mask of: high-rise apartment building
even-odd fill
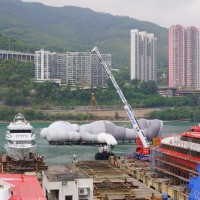
[[[199,50],[199,31],[198,29],[194,27],[190,27],[186,28],[180,25],[175,25],[169,28],[169,87],[188,89],[200,89],[200,75]]]
[[[92,68],[91,61],[91,53],[89,52],[67,52],[67,64],[66,71],[67,69],[67,74],[66,78],[68,83],[73,86],[77,85],[82,86],[89,86],[92,84],[91,81],[91,66]]]
[[[64,81],[66,78],[66,54],[59,54],[53,53],[52,58],[53,58],[52,63],[52,78],[55,79],[60,79]]]
[[[41,51],[35,51],[35,58],[34,56],[35,64],[35,79],[38,80],[45,80],[52,79],[52,78],[53,58],[54,53],[50,53],[49,51],[44,51],[44,49],[41,49]]]
[[[106,81],[108,77],[103,67],[99,61],[98,56],[97,58],[96,54],[92,54],[89,52],[67,52],[67,81],[70,81],[71,85],[76,85],[76,84],[80,86],[105,86],[107,85]],[[105,61],[109,68],[111,68],[111,55],[109,54],[102,54],[102,57],[104,61]]]
[[[169,87],[185,87],[185,28],[180,25],[175,25],[177,26],[172,26],[169,30]]]
[[[157,39],[158,38],[154,37],[154,34],[150,34],[144,31],[140,33],[138,29],[134,29],[132,30],[131,31],[131,79],[138,79],[143,81],[147,81],[151,80],[156,81],[157,57]]]
[[[97,54],[91,54],[91,60],[92,66],[91,70],[92,84],[94,86],[107,86],[107,82],[108,76],[102,65],[99,60],[97,56],[95,55]],[[111,55],[109,54],[101,54],[102,58],[110,69],[111,69]]]
[[[35,52],[35,79],[39,82],[47,80],[58,82],[62,84],[69,84],[72,86],[90,87],[93,86],[100,86],[104,87],[107,86],[106,80],[108,77],[103,67],[100,63],[98,58],[97,58],[96,54],[92,54],[89,52],[68,52],[65,54],[60,54],[52,53],[48,51],[41,50]],[[108,66],[111,69],[111,54],[103,54],[102,57]]]
[[[186,66],[186,87],[189,88],[196,89],[200,89],[200,53],[199,34],[199,30],[195,27],[191,26],[191,27],[186,28],[186,35],[185,33],[186,39],[186,62],[185,60]]]

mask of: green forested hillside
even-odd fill
[[[28,50],[32,52],[43,48],[52,51],[62,52],[69,51],[90,51],[94,46],[98,46],[102,53],[111,53],[113,61],[113,68],[120,68],[130,66],[130,29],[138,29],[141,31],[146,31],[150,33],[154,33],[158,40],[158,60],[159,66],[168,66],[168,38],[167,29],[152,23],[138,20],[127,17],[113,16],[109,14],[99,13],[93,11],[89,9],[68,6],[60,8],[46,6],[39,3],[27,3],[16,0],[0,0],[0,33],[5,36],[11,36],[18,39],[31,48],[26,48],[22,46],[22,50]],[[7,47],[0,42],[0,48],[13,49],[13,41],[10,41]]]
[[[137,29],[155,34],[158,39],[158,59],[159,67],[162,67],[159,73],[163,73],[163,66],[167,70],[168,62],[168,38],[167,29],[152,23],[137,20],[126,17],[113,16],[105,13],[97,13],[89,9],[68,6],[61,8],[50,7],[37,3],[25,3],[18,0],[0,0],[0,49],[33,52],[42,48],[47,50],[60,52],[73,51],[90,51],[94,46],[98,46],[101,53],[112,53],[113,68],[120,68],[119,72],[113,72],[115,77],[127,100],[133,108],[138,107],[173,107],[173,109],[166,109],[152,113],[151,118],[166,119],[192,119],[195,113],[199,117],[200,103],[199,96],[193,95],[186,97],[180,97],[166,98],[159,96],[156,92],[157,87],[154,82],[141,83],[137,80],[129,81],[130,65],[130,29]],[[19,111],[24,113],[30,120],[35,119],[52,119],[66,119],[67,116],[48,116],[36,110],[56,108],[64,109],[68,109],[78,105],[88,105],[91,97],[91,90],[86,91],[79,88],[75,91],[71,91],[69,87],[61,87],[55,83],[46,82],[39,84],[33,83],[34,75],[34,62],[23,62],[15,60],[0,60],[0,120],[11,119],[15,113]],[[95,88],[95,96],[100,106],[105,105],[110,106],[115,105],[122,107],[120,100],[115,90],[110,82],[107,89]],[[74,119],[74,116],[68,115],[67,119]],[[76,116],[76,118],[83,116]]]
[[[34,83],[34,63],[32,62],[13,60],[6,60],[0,59],[0,120],[11,120],[16,112],[23,112],[30,120],[35,119],[53,120],[60,119],[83,119],[82,115],[75,116],[71,114],[62,116],[59,114],[54,116],[45,114],[37,110],[44,110],[55,109],[67,110],[72,109],[76,106],[88,106],[91,98],[92,89],[88,90],[84,90],[80,88],[76,90],[71,90],[70,87],[60,87],[58,84],[49,82],[40,83]],[[152,113],[151,118],[166,119],[192,119],[194,111],[198,117],[200,112],[200,103],[198,95],[191,95],[187,97],[181,97],[165,98],[157,94],[157,85],[152,81],[140,83],[138,80],[129,80],[126,78],[129,73],[129,68],[125,67],[117,72],[113,72],[114,76],[116,79],[127,100],[133,108],[138,107],[163,107],[163,110]],[[108,80],[108,88],[104,89],[100,88],[95,88],[95,94],[99,107],[106,106],[109,108],[115,107],[124,108],[111,82]],[[173,107],[173,109],[164,109],[164,107]],[[192,107],[185,107],[189,105]]]
[[[49,82],[37,83],[34,82],[34,63],[29,61],[7,60],[0,59],[0,96],[1,104],[14,107],[30,107],[40,109],[49,109],[55,107],[59,107],[63,106],[67,108],[79,105],[88,105],[91,98],[92,87],[90,90],[84,90],[81,88],[77,88],[77,90],[71,90],[70,86],[66,87],[60,87],[58,84]],[[194,96],[179,98],[178,103],[176,98],[164,98],[157,94],[157,86],[155,82],[151,81],[145,82],[141,82],[138,80],[126,80],[129,73],[129,68],[127,67],[122,70],[113,73],[116,79],[116,80],[128,101],[133,107],[144,107],[171,106],[200,105],[199,97],[195,95]],[[98,88],[95,89],[95,94],[99,105],[110,105],[121,104],[120,98],[118,96],[114,87],[110,80],[108,80],[108,86],[106,89]]]

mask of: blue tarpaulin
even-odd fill
[[[187,199],[192,200],[200,200],[200,165],[198,165],[198,169],[199,175],[198,177],[191,178],[189,184],[188,183],[188,188],[191,190],[189,194],[189,198]]]

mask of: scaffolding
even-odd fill
[[[94,111],[98,111],[95,113],[98,113],[97,118],[101,120],[103,120],[103,116],[101,112],[99,107],[95,98],[95,93],[96,92],[92,91],[90,103],[89,104],[86,112],[87,120],[88,123],[90,115],[93,107]]]

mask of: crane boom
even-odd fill
[[[102,58],[102,57],[97,47],[94,47],[92,50],[92,52],[95,52],[100,62],[103,66],[107,73],[115,88],[123,104],[129,118],[132,123],[134,129],[136,130],[137,134],[137,135],[140,139],[144,148],[149,148],[149,144],[147,139],[144,134],[142,130],[141,130],[136,118],[133,113],[133,111],[131,107],[127,102],[127,101],[122,92],[116,81],[111,72],[109,68],[105,62]]]

